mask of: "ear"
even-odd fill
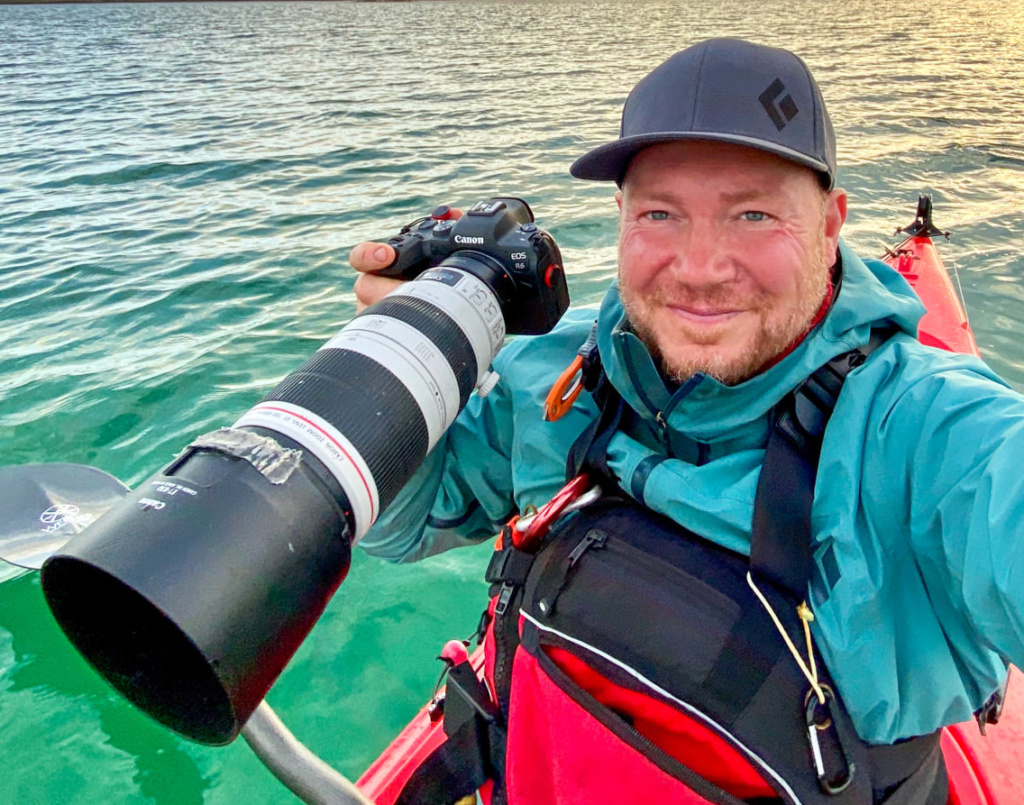
[[[825,222],[824,233],[826,241],[826,255],[836,255],[840,233],[847,216],[847,194],[842,188],[836,188],[828,193],[825,203],[824,214]]]
[[[615,201],[621,213],[623,195],[621,190],[617,190],[615,194]]]

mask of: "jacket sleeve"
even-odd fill
[[[473,394],[467,405],[409,481],[359,543],[370,554],[394,562],[414,561],[462,545],[480,542],[494,535],[514,512],[511,459],[512,421],[510,396],[504,381],[500,381],[486,398]]]
[[[516,511],[518,506],[539,505],[564,484],[565,453],[577,434],[575,419],[567,415],[558,430],[561,442],[541,420],[544,399],[553,382],[574,357],[593,326],[595,311],[587,307],[568,311],[553,332],[539,336],[519,336],[503,347],[492,364],[502,379],[484,399],[473,393],[465,408],[400,493],[359,543],[368,553],[395,562],[413,561],[465,544],[480,542],[494,536]]]
[[[908,501],[906,532],[915,565],[951,646],[961,646],[960,657],[970,666],[968,642],[979,640],[1005,660],[1024,666],[1024,397],[1004,385],[980,363],[969,369],[962,358],[950,358],[948,368],[926,369],[888,407],[884,417],[877,424],[883,466],[906,466],[906,487],[890,478],[883,494]],[[916,359],[920,366],[935,366],[935,362]]]

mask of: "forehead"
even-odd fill
[[[651,146],[638,153],[630,163],[623,180],[623,191],[628,192],[661,191],[683,182],[712,183],[719,186],[729,186],[746,191],[761,191],[767,193],[784,190],[799,192],[820,190],[820,184],[813,170],[770,153],[750,147],[710,141],[678,141]]]

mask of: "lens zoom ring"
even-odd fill
[[[285,401],[306,409],[325,419],[346,437],[366,462],[378,489],[381,509],[388,505],[426,455],[428,443],[428,432],[425,419],[416,401],[401,381],[370,358],[343,349],[322,349],[301,367],[285,379],[263,401]]]
[[[471,343],[462,330],[448,314],[431,302],[413,297],[396,296],[386,298],[369,308],[366,313],[394,318],[411,326],[428,338],[445,356],[457,380],[460,397],[460,410],[465,406],[475,385],[478,372],[476,357]]]

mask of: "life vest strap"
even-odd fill
[[[892,335],[892,330],[875,330],[866,345],[835,357],[816,371],[798,388],[777,405],[755,496],[750,558],[751,570],[756,578],[767,578],[791,593],[797,601],[804,600],[813,568],[813,540],[810,523],[819,458],[825,431],[847,376]]]

